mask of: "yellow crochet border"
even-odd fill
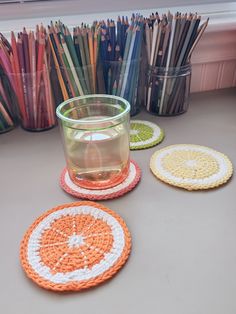
[[[189,144],[178,144],[176,145],[171,145],[155,152],[152,156],[150,160],[150,168],[153,173],[157,178],[166,183],[170,185],[182,188],[190,191],[195,190],[203,190],[207,189],[216,188],[226,183],[231,177],[233,173],[233,167],[232,163],[227,156],[222,153],[215,150],[207,147],[205,146]],[[179,147],[181,150],[181,146],[189,146],[189,148],[194,147],[202,148],[210,150],[217,154],[220,154],[221,156],[224,160],[227,166],[227,171],[226,175],[219,180],[214,181],[210,184],[196,184],[192,185],[184,182],[182,183],[175,182],[174,180],[169,179],[161,174],[157,168],[156,167],[156,159],[161,152],[168,150],[173,147]]]

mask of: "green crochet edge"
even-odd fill
[[[150,143],[142,145],[135,145],[134,146],[135,142],[132,142],[132,148],[130,145],[130,150],[140,150],[150,148],[155,146],[161,143],[165,137],[165,134],[163,129],[162,129],[158,126],[160,129],[160,134],[159,138],[158,138],[154,141]],[[139,143],[141,142],[136,142]]]

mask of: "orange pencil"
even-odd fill
[[[9,79],[15,91],[15,83],[11,75],[12,71],[12,66],[10,60],[10,56],[7,49],[6,48],[2,42],[0,40],[0,57],[1,63],[3,67],[5,72],[9,74]]]
[[[92,85],[93,91],[95,94],[95,73],[94,62],[95,64],[94,59],[94,55],[93,38],[93,33],[90,29],[88,32],[89,54],[90,54],[90,62],[92,69],[92,81],[93,87]]]
[[[66,66],[63,59],[62,54],[64,54],[64,50],[60,43],[58,38],[58,34],[55,31],[53,27],[52,28],[52,33],[54,38],[58,53],[59,60],[58,60],[60,64],[62,72],[64,73],[65,78],[66,82],[66,86],[68,89],[68,93],[70,97],[75,97],[75,92],[74,92],[72,84],[71,84],[69,76],[67,70]]]
[[[49,26],[49,31],[50,33],[49,37],[49,41],[51,49],[52,52],[55,65],[58,77],[59,83],[61,87],[62,93],[64,100],[70,99],[69,98],[65,85],[64,80],[63,80],[61,72],[57,59],[54,49],[51,37],[52,34]]]
[[[46,91],[47,109],[48,117],[50,125],[56,124],[55,123],[55,117],[54,108],[54,104],[52,96],[52,90],[50,78],[49,71],[47,56],[46,50],[45,49],[44,60],[44,72],[43,70],[44,76],[44,80],[46,84]]]
[[[39,103],[39,109],[40,107],[39,114],[40,119],[41,117],[41,111],[42,113],[41,105],[43,105],[45,107],[43,111],[44,113],[44,117],[45,121],[47,118],[47,124],[50,125],[51,125],[50,107],[50,100],[49,89],[47,76],[45,63],[43,66],[42,78],[43,84],[45,91],[44,89],[45,102],[43,104]],[[40,120],[41,122],[41,119]]]
[[[0,101],[0,111],[3,115],[7,123],[12,126],[14,124],[11,118],[5,109],[2,103]]]
[[[97,64],[97,52],[98,48],[97,50],[98,38],[98,32],[96,28],[94,35],[94,41],[93,50],[94,60],[94,64],[93,69],[94,67],[94,74],[93,72],[94,76],[95,88],[96,90],[96,80]]]

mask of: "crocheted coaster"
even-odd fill
[[[93,200],[102,200],[116,198],[121,196],[132,190],[137,185],[140,180],[141,176],[141,171],[137,163],[132,160],[130,162],[130,167],[128,177],[121,183],[114,187],[102,190],[92,190],[80,187],[74,184],[70,178],[67,168],[64,169],[61,175],[60,180],[60,185],[63,190],[77,198]]]
[[[148,121],[138,120],[132,120],[130,123],[130,149],[133,150],[143,149],[152,147],[160,143],[164,138],[164,133],[162,129],[157,125],[153,123]]]
[[[155,152],[151,158],[150,167],[155,176],[166,183],[189,190],[197,190],[215,188],[227,182],[232,175],[233,171],[233,167],[231,162],[228,157],[221,153],[207,147],[196,145],[180,144],[178,145],[172,145]]]
[[[26,233],[21,243],[20,256],[22,266],[29,278],[43,288],[58,291],[77,291],[97,285],[113,276],[125,263],[130,253],[131,247],[131,236],[125,223],[121,217],[111,210],[100,204],[87,201],[82,201],[58,206],[48,211],[38,218],[31,226]]]

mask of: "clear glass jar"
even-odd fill
[[[10,74],[10,77],[16,87],[16,93],[18,108],[20,123],[22,128],[28,131],[36,132],[43,131],[50,129],[55,126],[56,122],[55,109],[55,103],[52,88],[52,84],[50,78],[50,70],[45,69],[41,71],[37,71],[29,73],[14,73]]]
[[[79,67],[73,67],[67,68],[60,67],[60,73],[67,73],[69,80],[66,85],[66,89],[68,93],[68,97],[64,96],[64,100],[82,95],[99,94],[104,94],[117,96],[126,99],[130,104],[130,115],[133,116],[139,113],[141,109],[141,100],[140,93],[143,89],[140,89],[141,77],[141,59],[135,59],[131,61],[103,61],[78,68]],[[63,91],[61,84],[59,88],[63,94]]]
[[[102,78],[104,82],[104,93],[111,95],[116,95],[125,99],[129,102],[131,107],[130,111],[130,115],[133,116],[139,113],[141,109],[141,98],[139,97],[140,87],[140,81],[141,73],[140,75],[141,67],[141,59],[135,59],[130,61],[107,61],[103,62],[102,74]],[[98,77],[101,77],[100,73],[102,69],[98,69],[97,72]]]
[[[153,67],[149,67],[147,75],[146,85],[145,92],[145,105],[148,112],[161,116],[169,116],[178,115],[183,113],[187,111],[189,104],[189,97],[191,78],[191,63],[183,66],[173,68]]]
[[[129,157],[129,118],[130,106],[129,102],[122,98],[115,96],[103,95],[97,94],[72,98],[59,105],[56,111],[58,117],[62,135],[66,161],[69,174],[71,179],[76,185],[89,189],[104,189],[112,187],[122,182],[128,175],[130,162]]]

